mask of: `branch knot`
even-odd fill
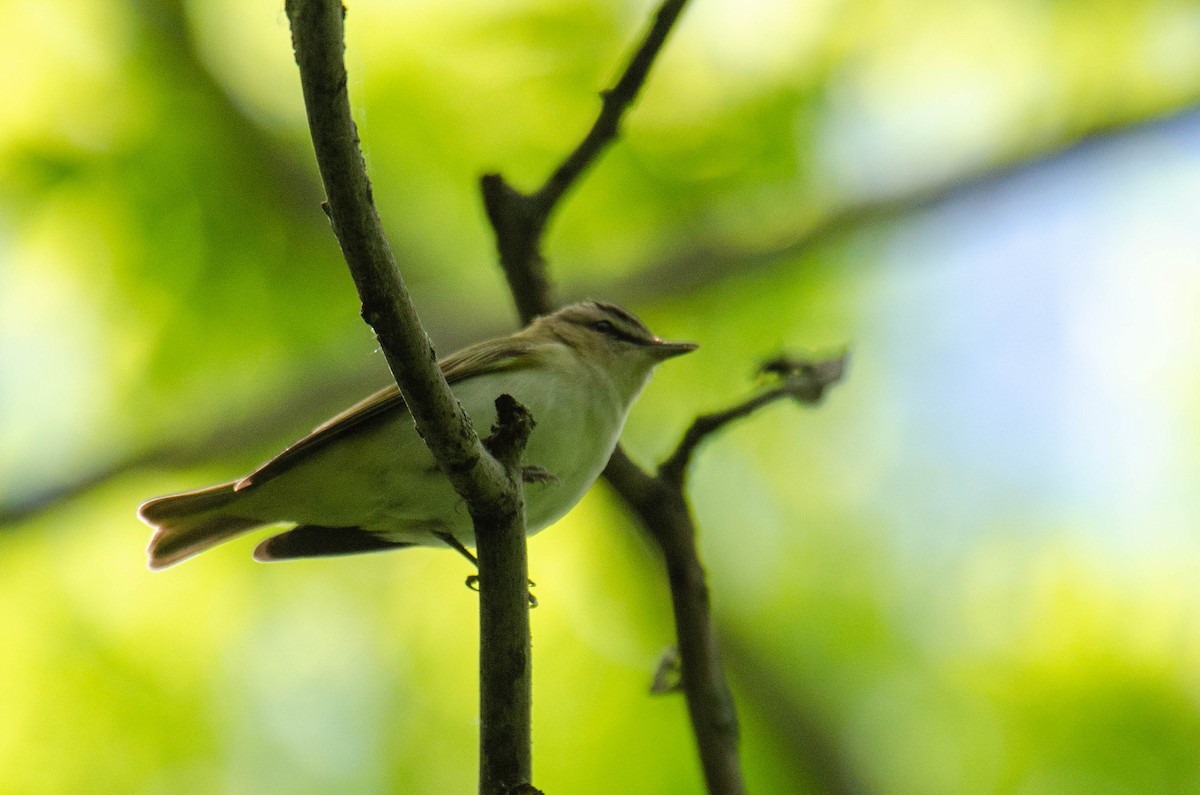
[[[488,451],[505,469],[512,478],[514,473],[519,474],[521,457],[530,434],[536,423],[530,411],[509,394],[502,394],[495,399],[497,418],[490,434],[483,442]]]

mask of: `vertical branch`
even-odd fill
[[[705,570],[697,553],[695,523],[681,485],[665,477],[650,475],[629,459],[622,449],[617,448],[603,475],[631,509],[663,554],[671,595],[680,668],[680,685],[686,700],[708,792],[714,795],[740,795],[746,791],[741,770],[739,744],[740,733],[735,703],[726,681],[710,612],[710,597]]]
[[[479,792],[483,795],[506,795],[515,788],[531,782],[531,736],[532,683],[528,587],[521,452],[535,422],[528,411],[507,394],[496,398],[497,422],[485,444],[505,467],[518,498],[513,506],[517,516],[488,533],[477,534],[476,547],[479,569],[480,627],[480,739]]]
[[[737,711],[726,682],[711,621],[706,576],[695,546],[695,527],[680,481],[647,473],[633,463],[618,446],[604,475],[642,522],[663,553],[671,590],[680,658],[681,680],[708,790],[715,795],[741,795],[745,790],[741,771]],[[587,134],[538,190],[528,195],[513,188],[497,173],[481,178],[483,201],[496,235],[499,258],[523,321],[553,310],[554,301],[541,248],[542,234],[559,201],[617,135],[623,115],[637,97],[653,63],[686,4],[686,0],[663,0],[650,28],[614,87],[602,95],[602,109]]]
[[[498,423],[485,449],[437,365],[433,348],[421,325],[379,221],[349,104],[343,50],[345,9],[338,0],[287,0],[286,5],[316,158],[326,192],[328,214],[362,301],[362,317],[373,329],[417,427],[438,464],[468,505],[479,547],[481,618],[481,793],[498,795],[529,784],[531,776],[530,726],[530,658],[524,516],[519,461],[532,423],[527,412],[511,399],[497,401]]]

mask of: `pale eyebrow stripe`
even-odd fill
[[[650,336],[649,330],[641,321],[626,310],[617,305],[600,302],[596,302],[596,306],[602,310],[621,319]]]
[[[640,332],[642,336],[632,333],[620,325],[611,324],[613,329],[605,335],[637,345],[651,345],[654,341],[653,336],[646,327],[626,312],[620,310],[614,311],[608,311],[615,307],[594,302],[597,308],[608,313],[623,324],[627,322]],[[590,329],[593,321],[581,318],[569,318],[569,322]]]

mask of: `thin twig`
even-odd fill
[[[654,22],[615,85],[602,93],[602,108],[592,127],[576,147],[532,196],[543,219],[548,219],[561,198],[595,160],[602,151],[617,138],[622,118],[639,93],[653,64],[688,0],[667,0],[657,10]]]
[[[806,403],[817,403],[827,387],[843,376],[845,356],[818,362],[780,357],[764,365],[762,371],[782,377],[781,384],[727,410],[699,418],[691,426],[673,454],[661,464],[655,477],[634,464],[619,447],[605,469],[604,477],[624,499],[663,552],[672,597],[680,667],[680,686],[686,696],[710,794],[744,792],[738,748],[739,732],[734,702],[726,683],[710,611],[706,574],[697,554],[695,524],[684,491],[685,472],[696,447],[715,431],[771,402],[787,397]]]
[[[421,325],[379,221],[349,105],[343,51],[345,10],[339,0],[287,0],[286,5],[316,157],[328,200],[327,212],[362,300],[362,317],[373,329],[417,427],[438,464],[467,503],[479,545],[482,653],[494,658],[481,667],[480,792],[503,793],[530,782],[530,651],[520,458],[528,432],[528,413],[498,399],[499,426],[485,449],[437,365],[433,347]]]
[[[479,182],[486,211],[495,231],[500,261],[523,324],[552,310],[555,302],[541,249],[542,234],[559,201],[618,134],[621,120],[638,95],[655,60],[688,0],[664,0],[656,12],[655,20],[614,86],[601,94],[602,102],[600,112],[586,135],[539,189],[532,193],[524,193],[513,187],[498,173],[485,174]]]
[[[725,410],[698,417],[687,430],[674,452],[659,466],[658,475],[682,489],[685,483],[687,468],[696,449],[706,438],[730,423],[748,416],[758,409],[783,398],[791,398],[800,403],[811,405],[819,402],[828,388],[839,381],[844,375],[847,359],[846,354],[835,358],[817,361],[781,356],[764,364],[760,369],[762,373],[773,373],[781,377],[780,383]]]

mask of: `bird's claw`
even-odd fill
[[[531,465],[522,468],[522,478],[523,482],[528,484],[537,483],[541,484],[557,482],[559,478],[541,466]]]
[[[479,591],[479,574],[472,574],[467,577],[465,583],[468,588],[477,592]],[[538,601],[535,595],[530,590],[527,595],[530,607],[534,608],[538,606]],[[527,580],[530,588],[536,587],[536,583],[531,580]]]

